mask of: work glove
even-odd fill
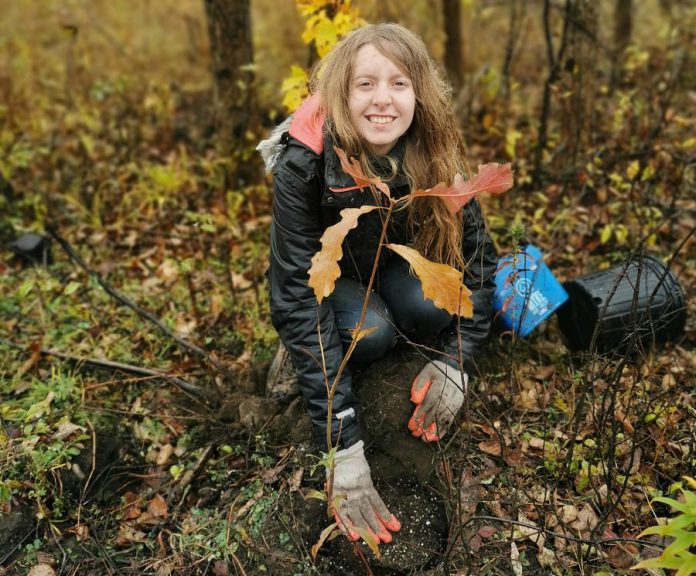
[[[428,442],[440,440],[446,432],[463,403],[464,397],[468,383],[468,375],[439,360],[428,362],[415,379],[411,388],[411,401],[417,405],[407,425],[413,436],[419,437]]]
[[[362,440],[348,448],[337,452],[335,456],[335,463],[332,494],[332,507],[335,519],[341,531],[355,542],[361,537],[356,529],[366,531],[374,536],[375,540],[387,543],[392,541],[391,532],[398,531],[401,526],[395,516],[391,514],[373,486],[369,466],[364,455],[364,444]]]

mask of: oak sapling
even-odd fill
[[[363,329],[369,298],[374,282],[382,249],[386,247],[408,261],[414,273],[421,282],[425,299],[431,299],[436,306],[444,309],[451,314],[466,318],[473,315],[473,305],[470,298],[471,292],[463,282],[464,272],[448,265],[431,261],[411,247],[398,244],[384,243],[391,216],[395,209],[417,197],[430,196],[442,197],[451,213],[455,213],[481,193],[500,194],[510,189],[513,184],[511,165],[491,163],[480,166],[477,174],[467,181],[458,173],[452,184],[439,183],[431,189],[420,189],[397,199],[393,199],[388,185],[380,179],[367,177],[356,160],[348,158],[344,151],[335,146],[343,171],[352,176],[356,183],[355,187],[331,188],[332,192],[339,193],[369,187],[372,193],[384,197],[386,205],[365,206],[341,209],[339,222],[325,230],[320,240],[322,248],[314,255],[309,272],[309,285],[313,290],[319,304],[333,292],[341,271],[338,263],[343,255],[342,244],[349,231],[357,226],[359,217],[375,210],[385,211],[380,239],[365,293],[360,319],[353,331],[353,338],[345,353],[333,382],[327,385],[328,402],[326,443],[330,454],[336,451],[332,446],[331,429],[332,408],[334,396],[344,370],[359,340],[367,334]],[[327,462],[327,503],[329,516],[334,508],[332,493],[334,464],[330,457]],[[361,536],[378,556],[378,543],[371,534],[359,532]],[[314,554],[329,535],[330,529],[317,544]]]

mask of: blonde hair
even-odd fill
[[[372,172],[367,157],[367,143],[353,124],[349,109],[350,88],[356,54],[363,46],[371,44],[411,79],[416,101],[413,121],[405,135],[405,154],[402,168],[413,190],[432,187],[439,182],[452,183],[456,173],[462,173],[463,145],[456,129],[451,104],[451,88],[441,75],[420,38],[402,26],[390,22],[359,28],[342,40],[324,59],[313,75],[312,90],[320,94],[321,110],[327,117],[327,129],[349,156],[358,157],[366,174]],[[431,259],[463,269],[461,250],[461,211],[456,215],[451,215],[441,198],[415,198],[409,206],[409,225],[415,236],[415,248]]]

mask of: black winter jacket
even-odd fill
[[[320,238],[326,228],[338,221],[340,209],[377,203],[369,189],[335,193],[329,189],[355,186],[354,179],[343,171],[330,141],[325,140],[323,154],[318,154],[285,133],[281,140],[283,147],[273,169],[274,188],[269,277],[272,321],[293,360],[307,407],[321,445],[325,445],[327,426],[327,384],[333,381],[343,357],[343,350],[330,302],[325,298],[319,306],[307,280],[312,257],[320,248]],[[489,332],[492,316],[492,301],[497,255],[486,229],[478,203],[473,201],[464,207],[462,254],[466,263],[465,283],[472,292],[474,317],[455,319],[442,344],[445,353],[441,359],[456,366],[460,358],[469,375],[474,371],[474,360]],[[381,232],[380,210],[362,216],[343,244],[344,256],[340,263],[342,275],[360,279],[367,283]],[[345,370],[333,398],[332,444],[347,448],[361,439],[357,402],[352,390],[349,371]],[[402,212],[396,213],[388,232],[388,241],[405,244],[410,241]],[[398,176],[389,183],[392,196],[398,197],[409,192],[406,177]],[[400,160],[404,155],[400,142],[390,154]],[[327,379],[322,369],[318,322],[319,322]],[[393,256],[388,250],[381,253],[380,268]]]

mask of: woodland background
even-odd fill
[[[395,1],[223,0],[0,0],[0,516],[0,574],[335,574],[326,564],[331,543],[312,560],[312,538],[296,516],[321,483],[321,469],[311,476],[310,436],[303,435],[302,410],[285,414],[262,398],[265,372],[278,341],[269,319],[266,282],[271,188],[253,148],[301,97],[302,74],[358,16],[369,22],[396,20],[420,34],[455,86],[457,116],[472,164],[512,161],[516,185],[507,195],[483,200],[489,228],[502,254],[526,240],[540,246],[557,278],[567,280],[647,252],[664,259],[680,281],[690,306],[685,335],[652,351],[638,346],[627,355],[570,354],[553,318],[525,340],[497,330],[452,440],[433,451],[448,528],[443,540],[424,568],[384,567],[362,548],[363,574],[622,574],[642,559],[657,556],[671,540],[637,534],[675,512],[653,497],[691,494],[685,475],[693,475],[696,464],[694,322],[696,174],[694,39],[696,5],[688,0],[529,0]],[[32,231],[43,238],[31,255],[8,247],[18,236]]]

